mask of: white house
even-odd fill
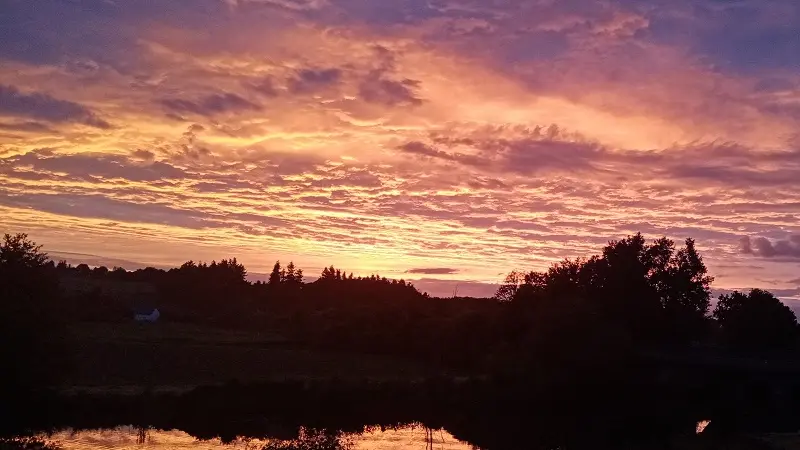
[[[148,322],[152,323],[157,321],[160,316],[160,311],[156,308],[148,308],[146,309],[141,309],[134,311],[134,320],[137,322]]]

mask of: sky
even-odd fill
[[[695,239],[719,289],[762,287],[800,303],[800,4],[795,0],[82,0],[0,0],[0,231],[25,232],[51,252],[165,267],[187,261],[236,257],[254,273],[268,272],[275,260],[292,261],[312,276],[330,263],[349,271],[412,280],[432,294],[486,295],[511,269],[540,270],[559,260],[598,253],[606,242],[641,231],[647,238]]]

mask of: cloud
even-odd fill
[[[760,2],[751,0],[736,2],[702,2],[695,11],[684,5],[674,9],[672,14],[656,15],[651,19],[650,30],[651,36],[662,41],[673,42],[679,39],[689,45],[694,52],[711,59],[722,66],[749,72],[765,68],[774,69],[796,67],[800,62],[798,43],[791,30],[798,25],[797,5],[785,0],[779,0],[772,2]],[[679,14],[684,11],[691,14]]]
[[[320,9],[328,4],[328,0],[222,0],[236,6],[251,4],[260,4],[282,8],[294,11],[306,11]]]
[[[476,129],[470,132],[437,131],[432,133],[428,143],[420,140],[408,142],[397,147],[402,152],[483,169],[486,173],[501,174],[517,173],[522,175],[572,172],[579,171],[606,179],[624,178],[633,173],[648,174],[661,180],[684,180],[691,183],[736,186],[791,186],[800,175],[800,149],[768,151],[729,143],[694,143],[657,151],[622,151],[586,138],[577,133],[568,132],[554,124],[547,127],[522,128],[509,130],[499,127],[495,129]],[[698,153],[705,157],[697,158]]]
[[[247,83],[246,86],[256,92],[266,97],[275,97],[279,94],[274,81],[272,77],[265,77],[257,81]]]
[[[81,195],[77,194],[13,194],[3,190],[0,200],[0,204],[14,207],[33,206],[41,211],[62,215],[69,215],[78,217],[142,223],[164,224],[197,229],[214,225],[215,221],[198,211],[181,208],[163,204],[147,203],[137,203],[110,198],[100,194]]]
[[[414,89],[420,86],[420,82],[416,80],[405,79],[401,81],[390,80],[383,78],[380,73],[372,73],[359,85],[359,96],[364,100],[371,103],[377,103],[389,106],[408,105],[422,105],[422,100],[415,95]]]
[[[753,254],[752,242],[749,236],[744,236],[739,239],[741,253],[746,254]]]
[[[413,268],[405,271],[405,273],[414,274],[440,275],[454,274],[459,272],[459,269],[449,268]]]
[[[418,141],[411,141],[400,146],[399,149],[406,153],[448,161],[454,162],[470,166],[490,166],[491,160],[474,155],[465,154],[457,152],[449,153],[435,148]]]
[[[56,133],[56,131],[51,128],[43,123],[37,122],[25,121],[27,122],[0,123],[0,130],[9,130],[26,132],[33,133]]]
[[[155,158],[155,154],[151,151],[142,149],[138,149],[134,151],[132,155],[136,158],[144,160],[152,160]]]
[[[771,241],[764,237],[757,237],[752,239],[747,236],[741,238],[740,243],[740,249],[743,254],[750,254],[766,258],[781,258],[800,259],[800,234],[789,236],[787,239]]]
[[[78,123],[97,128],[106,129],[112,127],[109,123],[96,116],[91,110],[80,104],[55,98],[47,94],[34,92],[30,93],[25,93],[13,86],[0,84],[0,114],[9,115],[13,117],[25,117],[57,123]]]
[[[342,71],[337,68],[317,69],[319,68],[307,68],[297,71],[295,76],[288,81],[288,86],[291,93],[298,94],[302,94],[313,93],[337,84],[341,81],[342,75]]]
[[[381,187],[383,183],[380,178],[369,170],[348,168],[333,170],[316,169],[315,174],[321,174],[321,177],[310,182],[311,186],[323,188],[340,187],[351,187],[374,188]]]
[[[0,159],[0,170],[13,172],[15,169],[28,168],[41,175],[48,173],[54,176],[58,174],[66,174],[67,179],[94,181],[101,179],[113,179],[118,178],[138,182],[151,182],[168,179],[181,179],[187,175],[184,171],[169,164],[158,161],[142,164],[131,161],[124,157],[98,154],[85,154],[61,155],[50,152],[39,151]],[[142,150],[140,154],[146,155]]]
[[[232,93],[219,93],[210,95],[194,100],[189,100],[177,98],[165,99],[161,101],[161,104],[168,109],[180,113],[191,113],[203,116],[212,116],[223,113],[260,110],[260,106]]]

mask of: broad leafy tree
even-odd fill
[[[495,298],[499,301],[504,302],[512,301],[515,297],[519,289],[525,282],[525,273],[515,270],[507,275],[495,294]]]
[[[713,316],[719,324],[724,342],[736,349],[749,352],[765,353],[787,349],[796,345],[798,337],[798,324],[794,312],[771,293],[760,289],[753,289],[747,294],[737,291],[725,295],[721,295],[713,312]]]
[[[694,241],[687,238],[684,247],[676,251],[674,242],[664,237],[648,244],[640,233],[621,240],[609,242],[601,254],[587,259],[566,260],[554,265],[544,272],[531,272],[525,275],[523,284],[515,285],[516,276],[507,280],[501,288],[516,301],[523,302],[541,313],[585,309],[589,313],[602,315],[607,322],[615,323],[641,341],[666,340],[685,342],[701,338],[705,334],[710,300],[710,284],[713,280],[696,249]]]
[[[60,325],[54,320],[58,315],[58,292],[55,266],[37,244],[24,234],[6,235],[0,244],[0,303],[3,307],[3,313],[0,317],[0,358],[3,362],[3,369],[0,374],[0,403],[10,401],[34,388],[54,382],[56,375],[60,372],[55,363],[63,358],[64,354],[59,344],[63,341]]]

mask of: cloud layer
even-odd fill
[[[679,0],[534,2],[521,0],[368,2],[347,0],[261,0],[91,1],[79,8],[64,2],[11,0],[0,19],[0,225],[10,231],[27,231],[50,248],[159,264],[237,255],[255,271],[268,271],[274,259],[291,259],[312,272],[332,263],[357,272],[416,278],[450,295],[454,284],[493,283],[511,269],[541,269],[562,258],[595,254],[606,241],[640,231],[650,236],[695,237],[722,289],[757,285],[792,290],[800,259],[796,238],[800,233],[800,77],[798,73],[800,6],[793,0],[720,2]]]
[[[763,237],[758,237],[751,239],[747,236],[743,237],[740,241],[742,253],[750,255],[754,255],[766,258],[781,258],[796,259],[800,260],[800,235],[792,235],[785,239],[781,239],[773,241]]]

